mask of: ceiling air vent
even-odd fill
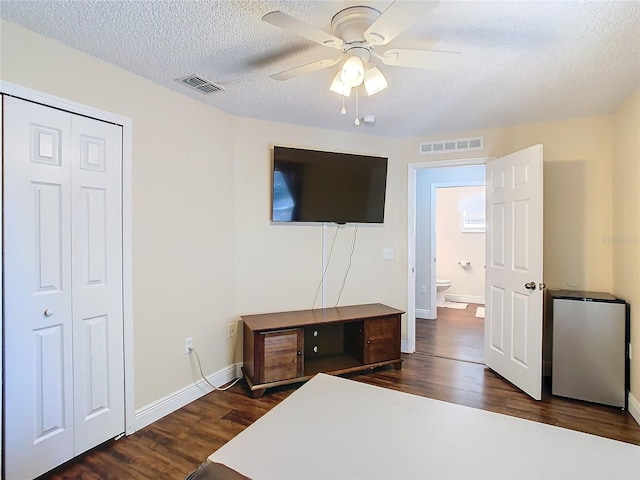
[[[224,88],[197,75],[193,74],[183,78],[181,78],[175,80],[199,91],[204,94],[209,94],[225,90]]]
[[[453,139],[419,143],[419,155],[428,155],[477,150],[482,150],[484,147],[484,137],[470,137],[472,138]]]

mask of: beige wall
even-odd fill
[[[455,133],[436,137],[420,137],[413,140],[415,153],[419,142],[448,138],[458,138],[482,135],[485,139],[485,149],[473,154],[450,154],[421,157],[414,153],[409,162],[422,162],[430,160],[446,160],[460,158],[502,156],[536,144],[544,144],[544,279],[548,288],[567,288],[602,291],[611,291],[613,286],[612,245],[606,241],[612,231],[612,168],[613,162],[611,120],[611,116],[577,119],[547,123]]]
[[[475,206],[479,206],[480,211],[484,213],[485,207],[485,186],[441,187],[436,190],[436,254],[437,278],[446,279],[452,282],[451,287],[446,290],[444,294],[471,296],[484,298],[485,276],[485,232],[462,232],[463,210]],[[469,266],[464,266],[469,261]]]
[[[3,80],[129,117],[133,119],[133,278],[135,397],[136,409],[190,384],[196,377],[188,356],[184,354],[184,339],[192,336],[207,374],[231,364],[232,354],[225,327],[236,315],[233,303],[233,260],[234,238],[232,132],[228,116],[210,107],[156,85],[132,74],[6,22],[2,21],[1,38],[2,48],[0,76]]]
[[[270,224],[271,152],[274,145],[279,145],[389,157],[384,225],[364,224],[359,227],[356,246],[347,283],[341,296],[340,305],[381,302],[402,309],[406,307],[406,248],[404,243],[406,166],[398,156],[398,140],[392,140],[241,118],[235,118],[234,133],[236,250],[235,302],[239,314],[312,308],[314,297],[322,275],[322,226],[315,225]],[[339,228],[331,261],[326,276],[327,306],[335,306],[348,262],[348,258],[354,233],[354,225],[349,224]],[[396,256],[395,260],[383,260],[382,253],[384,247],[394,247]],[[327,250],[334,238],[336,225],[327,227]],[[315,307],[322,305],[320,295]]]
[[[631,363],[631,394],[640,402],[640,87],[630,96],[613,116],[614,147],[613,232],[609,240],[613,247],[614,270],[613,275],[613,292],[631,303],[631,338],[632,350],[635,356]]]
[[[383,302],[401,309],[406,307],[406,258],[402,232],[405,224],[405,164],[398,159],[398,141],[240,118],[236,118],[147,81],[135,75],[2,20],[0,79],[131,118],[133,122],[133,269],[135,404],[138,409],[193,383],[198,374],[183,351],[185,337],[192,337],[206,375],[220,370],[241,357],[239,338],[231,342],[227,337],[227,324],[236,321],[241,314],[311,307],[322,272],[322,228],[318,226],[270,225],[271,148],[274,144],[386,156],[390,157],[385,225],[365,225],[359,229],[353,263],[340,304]],[[327,279],[327,305],[334,305],[345,273],[354,227],[349,225],[340,229]],[[397,259],[385,262],[382,258],[383,247],[394,247]],[[331,241],[335,227],[329,227],[328,237]]]

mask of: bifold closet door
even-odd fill
[[[14,98],[4,96],[4,235],[5,313],[4,322],[5,425],[4,438],[6,479],[33,478],[124,431],[124,398],[122,329],[121,140],[120,127]]]

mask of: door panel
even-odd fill
[[[6,96],[4,106],[4,230],[5,238],[4,273],[6,278],[4,295],[5,313],[5,439],[5,470],[7,478],[32,478],[68,460],[73,457],[73,403],[72,346],[70,194],[69,182],[70,168],[69,155],[70,124],[69,114]]]
[[[536,288],[543,280],[542,259],[543,231],[542,145],[538,145],[487,163],[487,222],[486,245],[487,253],[485,331],[485,361],[488,366],[536,399],[541,399],[542,375],[542,306],[543,292]],[[531,282],[536,286],[533,290],[526,288]]]
[[[365,341],[364,354],[364,363],[373,363],[396,359],[398,356],[400,341],[400,331],[398,317],[388,317],[369,319],[365,319],[364,334]]]
[[[298,352],[302,353],[303,343],[302,329],[291,329],[287,330],[265,333],[261,334],[263,345],[263,365],[260,383],[265,383],[279,381],[297,377],[302,375],[302,357]]]
[[[71,139],[73,152],[71,173],[73,262],[72,270],[73,286],[74,371],[75,417],[75,455],[79,454],[124,432],[124,361],[122,344],[123,332],[122,289],[121,152],[121,127],[85,117],[73,116]]]
[[[34,442],[37,443],[64,431],[65,421],[65,412],[64,363],[65,353],[63,347],[63,331],[61,324],[34,330],[35,341],[36,373],[35,371],[36,385],[35,397],[37,406],[36,413],[36,429]]]

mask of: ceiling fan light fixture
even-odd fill
[[[350,96],[352,86],[348,86],[342,82],[341,76],[342,72],[340,70],[334,78],[330,86],[330,90],[338,94],[348,97]]]
[[[365,72],[364,77],[364,82],[366,91],[369,96],[373,95],[385,89],[388,85],[387,81],[381,71],[376,67],[372,67]]]
[[[340,75],[342,83],[349,87],[357,87],[363,82],[364,76],[364,65],[362,61],[359,57],[354,55],[348,58],[343,65]]]

